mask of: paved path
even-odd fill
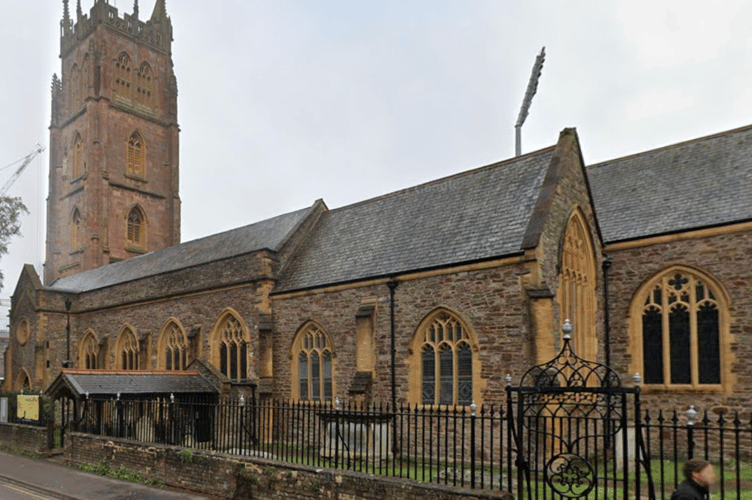
[[[45,459],[34,460],[6,453],[0,452],[0,499],[37,500],[206,500],[210,497],[185,493],[169,491],[102,477],[57,464]]]

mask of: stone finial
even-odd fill
[[[77,0],[77,9],[76,7],[77,18],[80,19],[83,15],[81,4],[81,0]]]
[[[138,0],[134,0],[133,13],[133,17],[137,19],[138,19],[139,15],[139,4]]]

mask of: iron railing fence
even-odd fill
[[[507,416],[503,405],[481,405],[474,410],[469,407],[426,407],[400,404],[394,411],[386,404],[376,404],[270,401],[250,403],[238,398],[215,402],[182,397],[178,399],[88,401],[79,406],[79,414],[72,424],[73,430],[99,435],[263,458],[282,462],[404,478],[422,482],[478,489],[496,489],[516,491],[517,467],[534,467],[527,458],[519,460],[513,435],[515,422]],[[627,473],[610,474],[619,484],[607,484],[596,477],[598,485],[587,498],[620,498],[623,482],[627,481],[629,490],[641,489],[638,497],[647,498],[652,484],[658,498],[667,498],[681,479],[681,467],[687,458],[704,458],[714,464],[718,477],[716,499],[752,498],[752,420],[737,413],[704,413],[699,417],[692,411],[643,412],[638,427],[628,427],[628,450],[618,449],[625,440],[620,437],[613,440],[613,450],[595,450],[589,458],[595,471],[606,471],[622,462],[622,452],[630,464]],[[646,458],[639,471],[639,481],[635,470],[637,431],[642,433]],[[545,486],[531,488],[545,497]]]
[[[752,498],[752,417],[749,412],[742,414],[738,411],[723,410],[716,413],[705,410],[700,414],[691,406],[687,411],[645,411],[641,418],[646,454],[649,458],[650,470],[657,498],[668,498],[677,484],[683,481],[682,466],[688,458],[701,458],[713,464],[718,480],[711,492],[711,498],[720,500]],[[643,470],[643,475],[647,480],[647,472]]]

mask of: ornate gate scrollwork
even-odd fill
[[[614,370],[603,364],[582,359],[575,352],[571,344],[571,327],[567,321],[563,328],[563,348],[551,361],[531,368],[523,374],[518,387],[511,386],[511,377],[507,377],[508,415],[514,450],[516,454],[518,498],[586,498],[593,489],[599,486],[627,491],[629,462],[627,437],[628,425],[628,398],[631,394],[635,407],[635,414],[639,413],[639,387],[622,387],[620,378]],[[642,442],[639,429],[635,428],[638,444]]]

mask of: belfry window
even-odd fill
[[[136,98],[137,102],[146,106],[152,106],[152,97],[154,80],[151,68],[148,63],[145,62],[141,64],[137,75]]]
[[[83,174],[83,141],[79,133],[77,133],[73,141],[71,166],[70,179],[73,180],[79,177]]]
[[[687,270],[675,269],[656,279],[645,294],[641,295],[641,328],[643,379],[645,384],[686,385],[697,386],[722,384],[721,360],[722,316],[725,312],[721,305],[720,294],[709,281]]]
[[[123,52],[119,54],[119,56],[115,63],[115,67],[113,85],[113,91],[122,97],[128,99],[131,97],[131,83],[132,73],[131,75],[132,62],[127,53]]]
[[[293,385],[297,385],[297,389],[294,394],[302,401],[331,401],[333,396],[333,349],[330,337],[320,328],[311,322],[297,336],[293,344],[293,349],[297,375]]]
[[[143,248],[145,247],[145,217],[140,207],[136,206],[129,211],[127,219],[127,243],[129,246]]]
[[[82,222],[80,212],[78,208],[74,208],[71,221],[72,225],[71,230],[71,250],[75,251],[79,250],[82,246]]]
[[[433,318],[418,334],[420,338],[421,403],[427,405],[470,405],[473,400],[473,371],[474,357],[467,331],[455,316],[443,311],[433,317]]]
[[[131,175],[143,178],[145,174],[145,149],[143,139],[138,132],[133,132],[129,138],[127,144],[127,159],[126,172]]]

